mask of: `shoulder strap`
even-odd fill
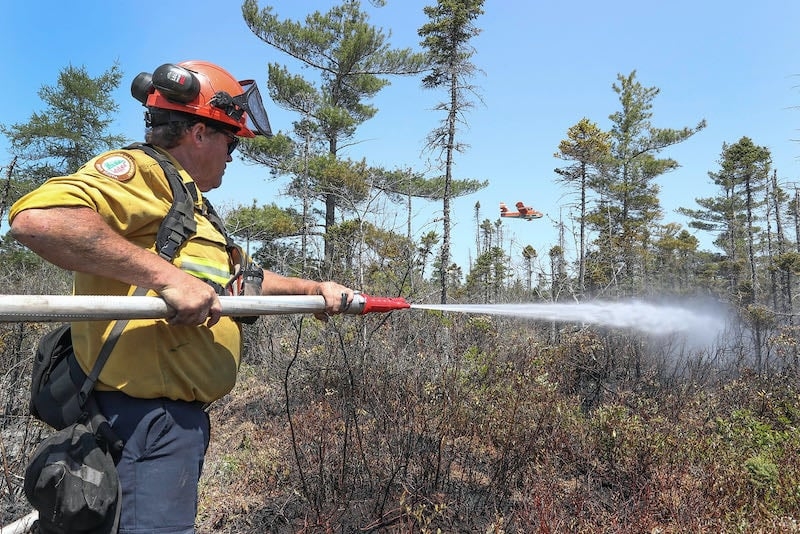
[[[169,181],[173,194],[173,205],[161,225],[156,242],[159,253],[171,260],[182,243],[196,232],[196,224],[194,220],[194,204],[198,197],[195,183],[184,183],[173,163],[151,145],[143,143],[134,143],[125,149],[138,149],[143,151],[159,163]],[[228,234],[221,219],[209,201],[204,197],[202,214],[226,240],[228,250],[236,246]]]
[[[195,185],[185,183],[174,165],[151,145],[143,143],[135,143],[124,148],[128,150],[136,149],[141,150],[158,162],[167,177],[173,196],[173,203],[167,215],[164,219],[159,229],[156,240],[156,250],[162,258],[172,261],[181,245],[188,239],[195,234],[197,229],[194,217],[195,203],[197,196]]]
[[[109,357],[120,335],[130,320],[125,319],[116,321],[105,342],[102,346],[94,365],[84,381],[80,390],[79,399],[81,406],[85,405],[92,391],[102,369]],[[144,296],[147,292],[145,288],[137,287],[132,296]]]

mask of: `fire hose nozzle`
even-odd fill
[[[375,312],[387,312],[395,310],[411,308],[411,306],[403,297],[376,297],[356,292],[352,301],[346,312],[352,314],[363,314]]]

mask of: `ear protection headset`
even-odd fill
[[[146,106],[148,97],[154,90],[158,90],[164,97],[175,102],[187,103],[197,98],[200,91],[200,83],[191,71],[174,64],[164,64],[159,67],[151,74],[143,72],[135,77],[131,86],[131,95]]]

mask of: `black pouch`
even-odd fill
[[[42,336],[36,350],[32,375],[29,409],[33,416],[59,431],[80,422],[90,425],[95,433],[103,438],[108,444],[113,455],[118,458],[124,444],[115,433],[106,419],[101,413],[92,394],[94,384],[81,369],[73,351],[70,325],[66,324]]]
[[[39,511],[38,523],[35,532],[51,534],[77,533],[110,534],[117,532],[121,505],[121,488],[110,444],[92,430],[91,422],[70,425],[48,437],[38,446],[25,470],[24,492],[28,500]]]
[[[31,381],[29,410],[33,416],[58,430],[65,428],[86,416],[86,396],[80,392],[87,377],[79,365],[73,352],[70,325],[66,324],[42,336],[36,350]]]

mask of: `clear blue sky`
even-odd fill
[[[453,202],[453,256],[464,269],[475,254],[474,204],[481,202],[481,219],[498,219],[497,203],[523,201],[545,213],[545,217],[534,222],[504,221],[505,249],[514,256],[529,243],[543,256],[559,241],[556,226],[561,217],[568,223],[570,199],[555,181],[554,168],[564,164],[552,156],[569,128],[585,116],[607,130],[609,115],[619,110],[618,95],[611,89],[618,76],[635,70],[642,85],[661,89],[653,108],[653,126],[667,128],[693,126],[705,118],[709,126],[686,142],[660,154],[677,160],[682,167],[658,179],[666,221],[686,222],[673,211],[679,206],[696,208],[695,198],[716,194],[706,173],[717,170],[722,143],[734,143],[744,135],[769,148],[781,182],[799,182],[800,128],[800,3],[791,0],[634,2],[628,0],[561,2],[534,2],[526,0],[486,0],[485,14],[475,22],[483,31],[475,40],[474,62],[483,72],[472,79],[482,98],[469,113],[461,138],[470,148],[457,156],[456,177],[489,180],[488,188]],[[142,107],[129,94],[130,81],[140,71],[150,72],[162,63],[202,58],[222,65],[239,78],[255,78],[265,89],[267,62],[278,61],[297,71],[297,65],[252,35],[242,20],[239,1],[163,1],[156,3],[46,0],[37,2],[6,2],[0,22],[0,63],[5,95],[0,121],[5,124],[24,122],[42,107],[36,92],[43,85],[55,85],[58,72],[67,65],[85,66],[94,77],[118,60],[125,76],[116,96],[120,111],[113,131],[138,141],[143,136]],[[373,102],[381,111],[358,130],[355,143],[344,155],[388,167],[428,171],[430,155],[422,152],[425,137],[442,117],[431,109],[444,95],[420,88],[419,79],[394,78]],[[285,182],[269,180],[267,170],[238,163],[229,166],[223,186],[208,195],[220,207],[257,202],[291,206],[291,199],[278,195]],[[391,46],[418,48],[417,28],[427,20],[421,9],[435,0],[389,0],[385,8],[362,2],[372,24],[391,34]],[[329,0],[278,0],[271,2],[280,17],[301,20],[311,11],[326,11],[336,3]],[[415,204],[415,233],[439,230],[440,203]],[[294,117],[267,101],[274,130],[288,130]],[[405,208],[397,205],[395,214],[382,219],[405,233]],[[5,139],[0,139],[0,167],[8,163]],[[706,249],[712,248],[709,235],[697,234]],[[568,232],[566,246],[571,250],[574,243]]]

